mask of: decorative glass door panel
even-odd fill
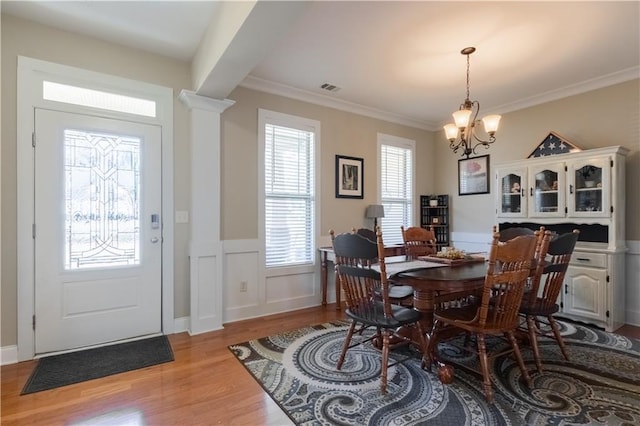
[[[608,159],[599,159],[597,160],[587,160],[571,163],[569,190],[569,206],[572,215],[576,216],[599,217],[605,217],[610,215],[610,201],[609,186],[610,178],[610,163]]]
[[[518,169],[498,170],[497,174],[498,186],[499,207],[498,216],[507,217],[526,217],[527,213],[527,178],[526,168]]]
[[[532,186],[530,189],[530,196],[532,199],[530,206],[530,216],[545,217],[545,216],[560,217],[565,216],[565,185],[564,181],[565,173],[563,164],[558,164],[557,167],[551,166],[532,168],[530,173]]]
[[[116,267],[140,264],[140,258],[140,138],[101,133],[86,132],[81,130],[64,130],[65,165],[65,250],[64,269],[69,270],[96,267]]]

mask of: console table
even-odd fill
[[[328,262],[335,263],[335,255],[332,247],[320,247],[319,249],[321,270],[322,305],[327,305],[327,300]],[[385,257],[397,256],[404,255],[404,247],[402,244],[385,246]],[[337,275],[334,271],[335,277],[336,299],[336,309],[341,310],[341,289]]]

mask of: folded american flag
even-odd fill
[[[581,151],[581,149],[552,131],[527,158],[539,157]]]

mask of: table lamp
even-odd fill
[[[383,218],[384,216],[384,206],[382,205],[370,205],[366,208],[365,217],[368,218],[373,218],[374,220],[374,232],[377,232],[377,219],[379,218]]]

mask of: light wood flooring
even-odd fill
[[[175,358],[173,362],[51,390],[22,396],[18,395],[35,366],[35,360],[1,367],[1,404],[0,419],[2,425],[97,425],[101,424],[156,425],[277,425],[292,424],[288,418],[228,350],[228,345],[305,326],[344,318],[344,314],[331,305],[228,324],[224,330],[193,336],[184,333],[169,335]],[[631,337],[640,338],[640,327],[625,326],[616,332]]]

